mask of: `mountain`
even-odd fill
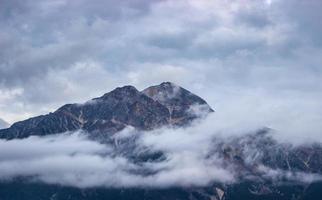
[[[9,124],[7,122],[0,118],[0,129],[3,129],[9,127]]]
[[[229,138],[212,138],[210,146],[205,155],[206,162],[220,160],[222,166],[234,172],[237,180],[232,183],[213,182],[204,187],[136,188],[106,188],[102,187],[88,188],[80,188],[30,181],[21,176],[9,182],[0,180],[0,200],[41,199],[53,199],[57,200],[70,199],[81,200],[120,199],[143,200],[141,199],[162,200],[236,200],[242,199],[253,200],[259,199],[272,200],[320,200],[322,195],[322,184],[321,180],[322,170],[322,145],[318,143],[312,144],[294,145],[278,141],[272,137],[272,129],[264,128],[251,133]],[[4,139],[26,138],[33,135],[42,136],[62,133],[68,131],[83,130],[88,133],[91,139],[99,140],[102,144],[108,142],[115,157],[121,156],[138,166],[146,166],[169,159],[166,152],[156,152],[138,144],[135,136],[127,138],[114,138],[117,133],[129,125],[140,131],[148,131],[165,126],[170,127],[187,127],[194,121],[215,111],[203,99],[174,83],[164,82],[159,85],[151,86],[139,92],[134,86],[119,87],[112,91],[82,104],[66,104],[52,113],[31,118],[14,124],[9,128],[0,130],[0,137]],[[156,171],[141,171],[134,171],[143,176]]]
[[[149,87],[141,92],[160,103],[167,108],[170,114],[170,123],[182,126],[188,124],[192,120],[196,118],[201,112],[206,114],[213,111],[208,105],[206,101],[195,95],[194,95],[187,90],[180,87],[172,83],[167,82],[160,85]],[[189,114],[189,110],[191,111]],[[194,114],[191,113],[194,112]]]
[[[114,133],[123,129],[128,125],[140,130],[149,130],[163,126],[185,126],[195,119],[199,117],[200,112],[205,113],[213,112],[212,108],[202,99],[196,95],[181,87],[169,82],[165,82],[158,85],[150,87],[140,92],[135,87],[131,86],[118,87],[114,90],[99,97],[91,100],[83,104],[67,104],[61,107],[52,113],[35,117],[15,123],[9,129],[0,130],[0,138],[12,139],[13,138],[24,138],[33,135],[46,135],[81,129],[97,135],[102,134]],[[200,108],[197,113],[195,108]]]

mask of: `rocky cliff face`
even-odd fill
[[[128,86],[120,87],[100,97],[91,100],[83,104],[68,104],[63,106],[54,112],[46,115],[39,116],[15,123],[9,129],[0,130],[0,137],[9,139],[16,138],[23,138],[32,135],[45,135],[59,133],[81,129],[97,134],[102,133],[114,133],[121,130],[127,126],[132,126],[137,129],[142,130],[149,130],[163,126],[183,126],[187,125],[193,120],[199,117],[200,113],[205,114],[213,111],[210,107],[204,100],[188,91],[170,82],[166,82],[159,85],[153,86],[146,89],[141,92],[132,86]]]
[[[180,87],[174,84],[169,82],[165,82],[157,86],[152,86],[142,91],[146,95],[156,101],[160,103],[167,108],[170,114],[169,122],[172,124],[178,125],[180,126],[188,124],[190,121],[196,118],[201,115],[206,114],[213,111],[208,105],[205,100],[193,94],[187,90]]]

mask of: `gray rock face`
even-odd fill
[[[165,82],[161,84],[156,86],[152,86],[142,91],[145,94],[154,100],[162,104],[169,110],[170,114],[170,123],[178,125],[184,125],[188,123],[192,120],[205,113],[214,112],[203,99],[193,94],[187,90],[169,82]]]
[[[181,126],[189,124],[193,120],[198,117],[199,112],[207,114],[213,111],[207,103],[203,99],[172,83],[167,82],[156,86],[149,87],[141,92],[132,86],[128,86],[120,87],[100,97],[91,100],[83,104],[68,104],[63,106],[54,112],[46,115],[39,116],[15,123],[9,129],[0,130],[0,137],[9,139],[16,138],[23,138],[32,135],[46,135],[81,129],[91,132],[100,133],[114,133],[121,130],[127,126],[132,126],[140,130],[149,130],[163,126]],[[201,108],[197,113],[193,111],[195,107]]]
[[[258,166],[264,166],[272,170],[276,170],[294,173],[300,172],[322,174],[322,145],[317,143],[311,144],[293,145],[289,143],[282,143],[274,139],[269,129],[264,129],[251,134],[248,134],[222,141],[217,139],[213,149],[210,154],[212,156],[216,155],[217,157],[221,157],[226,163],[228,165],[236,167],[236,171],[240,171],[242,175],[246,174],[263,178],[263,171],[259,170]]]

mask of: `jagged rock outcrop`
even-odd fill
[[[15,123],[9,129],[0,130],[0,137],[9,139],[16,138],[23,138],[32,135],[44,135],[53,134],[82,129],[89,132],[102,133],[114,133],[121,130],[127,126],[132,126],[137,129],[142,130],[149,130],[163,126],[183,126],[188,124],[199,116],[200,112],[205,113],[214,112],[204,100],[188,91],[170,82],[166,82],[159,85],[153,86],[146,89],[141,92],[132,86],[128,86],[120,87],[100,97],[91,100],[83,104],[68,104],[63,106],[54,112],[46,115],[39,116]]]
[[[208,105],[206,101],[199,97],[193,94],[187,90],[169,82],[165,82],[157,86],[152,86],[142,91],[145,94],[154,100],[162,104],[169,110],[170,114],[170,123],[178,125],[184,125],[188,123],[192,120],[205,113],[214,112]]]

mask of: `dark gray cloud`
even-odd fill
[[[240,116],[248,116],[249,122],[262,116],[262,123],[282,128],[281,119],[295,119],[287,121],[297,134],[307,128],[315,136],[319,134],[322,111],[321,95],[322,85],[321,34],[321,3],[317,1],[280,0],[264,1],[190,1],[146,1],[37,1],[8,1],[2,0],[0,16],[0,115],[10,123],[34,115],[46,113],[65,103],[72,102],[81,102],[100,95],[120,85],[133,84],[140,89],[152,84],[157,84],[163,81],[173,81],[205,98],[217,111]]]

